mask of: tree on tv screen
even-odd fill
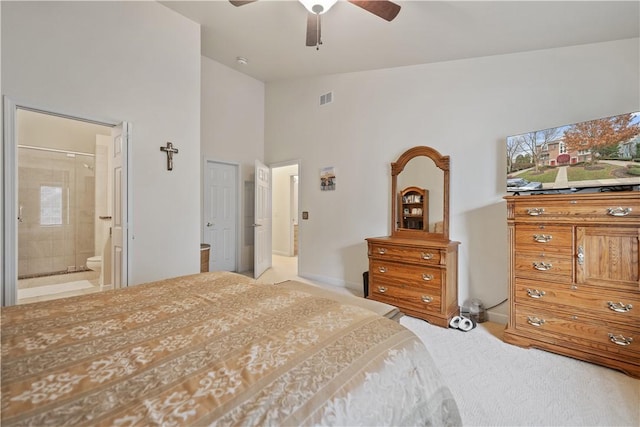
[[[633,115],[629,113],[612,117],[594,120],[580,123],[572,125],[564,134],[564,143],[569,151],[589,150],[592,154],[590,162],[596,164],[598,157],[606,155],[613,149],[617,152],[617,147],[621,142],[625,142],[640,134],[640,124],[636,124],[632,123]]]

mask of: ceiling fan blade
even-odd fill
[[[400,10],[400,6],[390,1],[382,0],[347,0],[351,3],[362,8],[375,15],[388,21],[392,21],[396,17]]]
[[[317,46],[320,42],[320,31],[318,15],[312,13],[308,13],[307,22],[306,46]]]
[[[229,0],[229,2],[233,5],[237,7],[257,1],[258,0]]]

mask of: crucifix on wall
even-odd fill
[[[173,145],[171,142],[167,142],[165,147],[161,146],[159,150],[164,151],[167,155],[167,170],[171,171],[173,168],[173,154],[177,154],[178,153],[178,149],[173,147]]]

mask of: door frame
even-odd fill
[[[297,256],[295,248],[296,244],[295,231],[295,224],[293,220],[294,216],[299,230],[299,221],[300,219],[298,213],[299,209],[295,209],[296,205],[293,203],[294,197],[297,202],[297,206],[299,206],[299,169],[298,171],[298,175],[289,175],[290,205],[290,213],[291,217],[289,223],[290,234],[289,255],[292,256]]]
[[[278,168],[289,166],[297,166],[298,186],[298,211],[296,214],[298,218],[298,249],[296,271],[299,272],[299,268],[301,256],[301,247],[300,243],[301,229],[300,218],[301,220],[300,211],[300,199],[301,177],[301,170],[302,168],[300,159],[294,159],[292,160],[272,163],[268,165],[271,170]],[[291,235],[290,238],[291,242],[290,247],[291,253],[293,253],[293,224],[290,222],[289,226]],[[272,208],[273,211],[273,205]]]
[[[243,219],[241,216],[241,203],[242,201],[240,185],[240,163],[235,162],[223,161],[207,157],[203,158],[201,197],[201,205],[202,209],[201,216],[201,238],[204,243],[204,239],[206,226],[205,198],[206,184],[207,176],[206,178],[207,165],[210,163],[217,163],[231,166],[235,168],[236,182],[236,186],[235,190],[236,196],[236,220],[234,233],[234,237],[236,241],[235,268],[234,271],[238,272],[241,258],[241,242],[242,242],[239,230]],[[211,265],[211,259],[210,257],[209,268]],[[211,247],[210,251],[214,249]]]
[[[17,217],[18,183],[17,174],[18,170],[17,157],[16,119],[18,109],[28,110],[40,113],[112,127],[119,125],[121,123],[113,123],[77,116],[54,112],[46,109],[20,102],[16,102],[7,96],[3,96],[3,147],[1,159],[4,170],[2,185],[3,199],[2,213],[3,212],[1,232],[2,242],[0,266],[2,267],[2,285],[0,291],[0,306],[16,305],[17,299],[18,255],[17,240]],[[132,201],[131,178],[132,174],[131,161],[131,141],[130,134],[125,155],[127,178],[125,185],[127,189],[127,229],[131,231],[132,219]],[[128,237],[125,241],[126,249],[127,264],[130,265],[132,255],[129,240],[132,234],[128,232]],[[132,271],[128,267],[123,285],[128,286]]]

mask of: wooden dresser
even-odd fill
[[[640,193],[632,191],[584,194],[506,196],[509,249],[509,291],[510,311],[508,324],[503,337],[506,342],[525,347],[535,347],[620,370],[636,378],[640,378]]]
[[[404,313],[443,327],[448,327],[450,319],[458,313],[457,286],[457,259],[459,242],[432,239],[427,241],[399,238],[389,237],[368,238],[369,276],[368,298],[396,306]]]
[[[391,163],[391,236],[368,238],[369,278],[367,298],[394,305],[406,314],[422,319],[439,326],[448,327],[450,319],[459,312],[457,296],[458,289],[457,274],[458,248],[459,242],[449,240],[449,195],[450,159],[431,147],[415,146],[402,153],[396,162]],[[423,187],[429,184],[429,190]]]

